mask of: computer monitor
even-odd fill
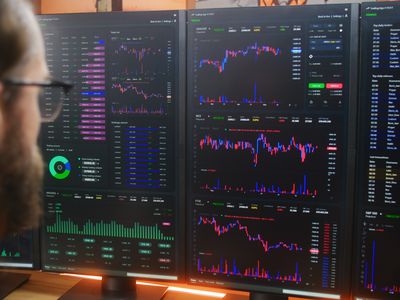
[[[29,230],[18,234],[12,234],[0,240],[0,268],[5,269],[34,269],[39,268],[40,253],[39,252],[39,232],[36,230]],[[28,280],[30,276],[29,274],[8,272],[1,271],[0,274],[0,298],[3,298]]]
[[[264,299],[269,295],[286,299],[288,295],[336,299],[349,295],[352,203],[355,142],[355,120],[357,80],[358,5],[347,4],[319,6],[196,10],[188,12],[188,155],[188,276],[191,283],[250,291],[252,299]]]
[[[44,186],[45,217],[42,232],[42,267],[44,271],[81,273],[103,275],[103,279],[112,276],[176,281],[182,273],[183,263],[183,225],[180,211],[184,208],[181,204],[184,172],[182,157],[183,140],[184,120],[184,89],[181,85],[185,58],[184,32],[185,28],[185,14],[177,11],[120,13],[49,15],[40,16],[39,20],[45,40],[47,62],[52,76],[72,83],[76,86],[64,101],[63,109],[57,121],[43,125],[41,136],[42,151],[47,168]],[[51,102],[57,95],[48,89],[43,95]]]
[[[400,262],[398,258],[400,251],[400,218],[399,153],[400,145],[399,141],[400,59],[400,3],[390,2],[382,3],[366,3],[361,5],[361,40],[360,107],[359,129],[358,172],[357,207],[355,247],[355,262],[354,295],[360,298],[389,299],[400,299]]]
[[[6,237],[0,240],[0,267],[7,268],[34,269],[39,267],[39,243],[38,234],[39,234],[37,230],[29,230],[19,234],[14,234]]]

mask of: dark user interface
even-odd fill
[[[176,279],[177,239],[177,164],[178,56],[178,12],[168,12],[83,15],[43,16],[40,20],[45,37],[47,61],[52,75],[75,84],[73,91],[64,101],[63,109],[56,122],[45,125],[42,129],[42,147],[47,168],[45,182],[45,210],[43,268],[49,271],[98,272],[103,274],[166,279]],[[51,101],[55,95],[50,93],[44,94]]]
[[[35,263],[34,259],[34,255],[38,256],[38,253],[34,253],[35,245],[34,237],[35,233],[32,231],[28,231],[18,234],[14,234],[6,237],[0,240],[0,266],[8,268],[33,268]]]
[[[345,272],[342,260],[345,254],[344,232],[346,227],[346,181],[348,124],[350,75],[350,29],[351,5],[322,7],[224,10],[199,10],[189,12],[188,43],[188,154],[189,184],[188,199],[190,227],[189,247],[190,280],[195,283],[214,284],[249,290],[291,294],[300,291],[298,295],[322,297],[329,294],[341,294],[343,290],[341,275]]]
[[[382,299],[398,299],[400,295],[400,263],[397,257],[400,250],[399,153],[399,120],[400,80],[399,76],[400,66],[400,3],[386,3],[362,5],[362,23],[361,30],[362,61],[360,105],[361,106],[360,159],[358,205],[357,252],[356,259],[357,267],[356,290],[357,296],[363,296]]]

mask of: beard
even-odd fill
[[[27,145],[25,144],[20,124],[13,124],[4,135],[3,143],[0,147],[0,215],[5,219],[1,220],[2,227],[0,231],[5,235],[18,232],[38,226],[40,218],[42,214],[42,192],[43,170],[43,162],[38,145]],[[11,122],[17,123],[15,120]]]

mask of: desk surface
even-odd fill
[[[7,300],[33,300],[37,299],[44,300],[56,300],[81,280],[81,278],[67,276],[63,276],[58,274],[48,273],[38,271],[20,270],[4,270],[10,272],[31,274],[30,280],[25,284],[5,298]],[[201,296],[197,296],[176,292],[172,292],[162,299],[169,300],[188,299],[195,300],[200,299],[198,300],[218,299],[216,298]],[[223,293],[230,293],[223,299],[230,300],[248,300],[248,293],[214,289],[206,289],[209,291],[213,291]],[[174,284],[173,286],[192,289],[195,287],[182,284]],[[305,300],[307,299],[293,298],[288,298],[292,300]],[[205,290],[204,288],[200,288],[198,289]]]
[[[8,272],[31,274],[30,280],[25,284],[5,298],[7,300],[25,300],[29,299],[34,300],[56,300],[81,280],[81,278],[68,276],[64,276],[57,274],[37,271],[21,270],[4,270]],[[232,300],[248,300],[248,294],[239,292],[234,294]],[[183,295],[179,296],[175,293],[171,293],[171,295],[163,298],[166,300],[178,299],[190,299]],[[193,286],[189,286],[182,284],[178,284],[173,286],[193,289]],[[206,300],[215,298],[201,296],[198,299]],[[215,291],[225,293],[229,291],[211,289]],[[191,300],[197,299],[195,296],[190,296]]]

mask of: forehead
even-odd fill
[[[27,60],[25,66],[24,71],[28,73],[36,74],[36,76],[48,76],[48,69],[45,57],[45,51],[43,38],[38,25],[35,20],[32,25],[35,28],[32,28],[31,43],[31,48],[28,54]]]

